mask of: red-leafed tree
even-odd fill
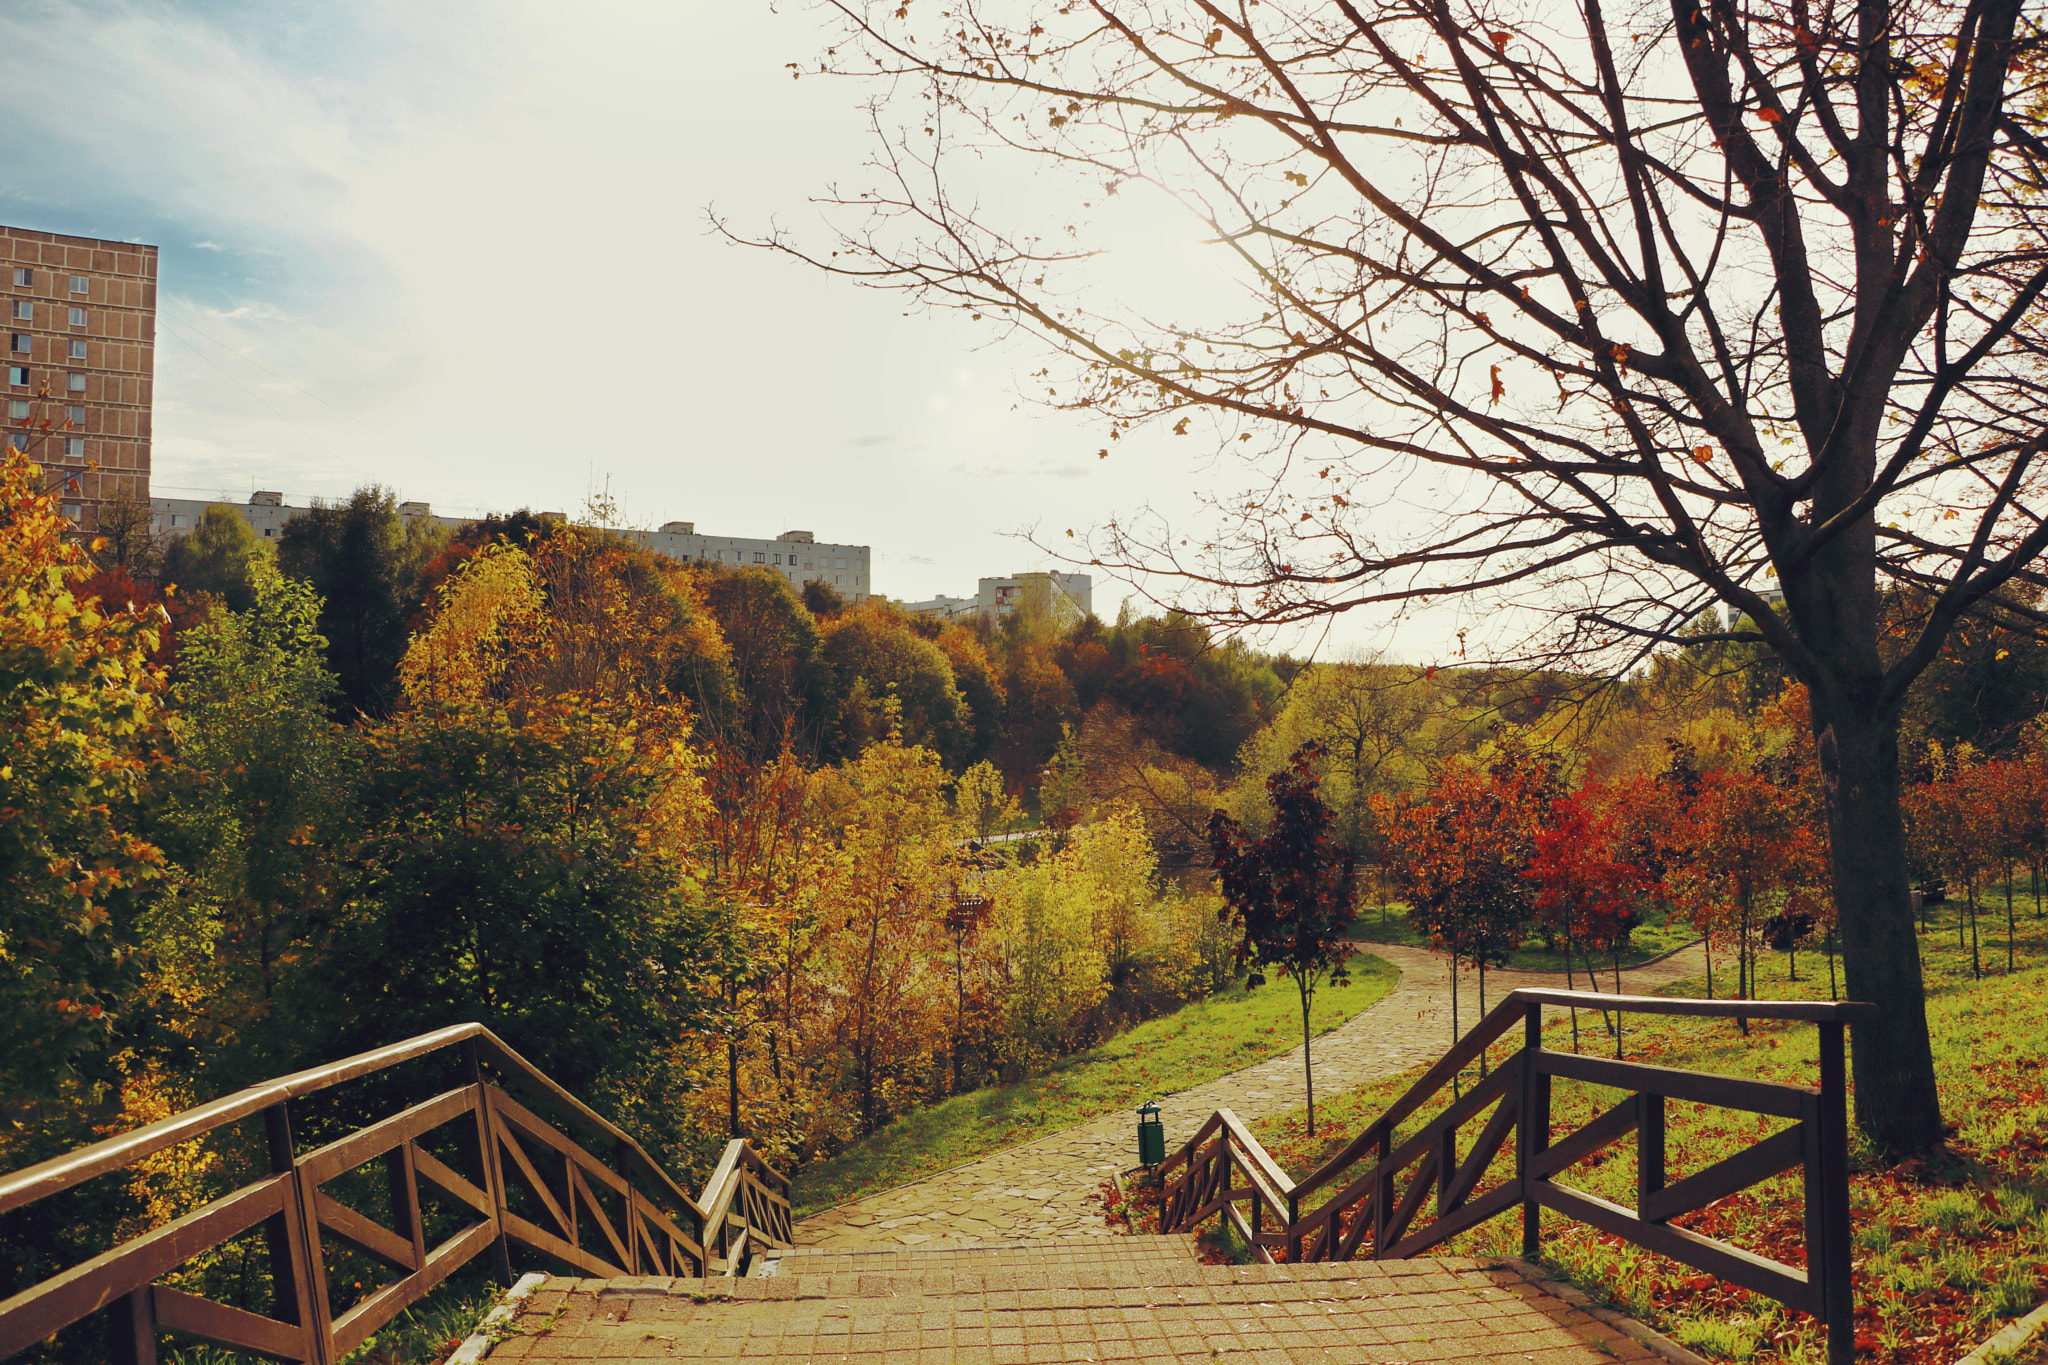
[[[1277,968],[1292,978],[1300,997],[1309,1134],[1315,1131],[1309,1013],[1312,996],[1323,979],[1340,986],[1348,981],[1345,933],[1351,921],[1351,907],[1345,893],[1342,850],[1332,840],[1333,813],[1316,792],[1321,780],[1313,769],[1325,752],[1313,741],[1297,750],[1284,768],[1270,775],[1266,785],[1273,816],[1267,834],[1254,840],[1240,824],[1220,808],[1211,815],[1208,832],[1219,888],[1242,934],[1237,953],[1240,965]]]
[[[1754,998],[1756,948],[1763,919],[1770,914],[1821,916],[1827,891],[1827,855],[1819,834],[1803,813],[1796,795],[1752,770],[1729,766],[1701,773],[1698,789],[1686,807],[1675,841],[1689,849],[1691,857],[1665,876],[1666,891],[1702,935],[1735,943],[1738,960],[1737,998]]]
[[[1592,980],[1591,953],[1596,948],[1614,955],[1619,991],[1619,954],[1641,916],[1641,907],[1654,888],[1655,876],[1636,859],[1613,790],[1590,783],[1552,802],[1545,827],[1536,832],[1528,876],[1534,887],[1536,912],[1556,933],[1564,946],[1569,983],[1574,948],[1586,956],[1588,980]],[[1573,1014],[1574,1041],[1577,1045],[1577,1016]]]
[[[1497,730],[1495,755],[1484,768],[1463,759],[1444,764],[1425,791],[1405,798],[1373,797],[1372,807],[1383,828],[1389,868],[1410,903],[1409,921],[1451,956],[1453,1033],[1458,1034],[1457,963],[1462,957],[1479,967],[1482,1012],[1485,968],[1502,964],[1525,937],[1536,912],[1528,873],[1538,832],[1562,787],[1556,758],[1530,748],[1517,734]]]

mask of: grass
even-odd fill
[[[966,1093],[906,1116],[796,1178],[793,1197],[797,1217],[912,1180],[1216,1078],[1291,1049],[1301,1040],[1299,998],[1289,981],[1278,980],[1248,993],[1241,981],[1169,1015],[1143,1023],[1030,1079]],[[1318,990],[1311,1008],[1311,1033],[1325,1034],[1386,995],[1398,981],[1398,971],[1378,958],[1360,954],[1352,959],[1350,986]]]
[[[1407,905],[1390,901],[1383,909],[1377,905],[1364,909],[1354,921],[1350,937],[1360,942],[1429,947],[1428,938],[1414,929],[1406,920]],[[1628,950],[1622,954],[1618,963],[1623,969],[1636,966],[1694,941],[1698,936],[1685,922],[1663,919],[1636,927]],[[1531,938],[1512,954],[1505,966],[1509,970],[1566,972],[1566,961],[1562,949],[1546,947],[1541,940]],[[1613,971],[1615,959],[1595,954],[1594,964],[1602,974]],[[1584,954],[1574,954],[1572,969],[1583,977],[1585,965]]]
[[[2003,893],[1978,925],[1982,979],[1976,978],[1968,943],[1958,946],[1959,906],[1936,907],[1921,940],[1938,1077],[1951,1136],[1935,1157],[1884,1168],[1861,1151],[1850,1197],[1857,1255],[1857,1359],[1892,1365],[1944,1365],[2048,1296],[2048,924],[2030,895],[2021,896],[2014,972],[2007,976]],[[1818,1362],[1825,1354],[1816,1324],[1771,1302],[1551,1215],[1545,1222],[1545,1261],[1596,1298],[1648,1322],[1704,1356],[1729,1361]],[[1753,1022],[1746,1038],[1728,1021],[1630,1018],[1623,1044],[1630,1060],[1802,1084],[1814,1082],[1816,1031],[1812,1026]],[[1803,1261],[1800,1186],[1796,1170],[1677,1221],[1793,1265]],[[1380,1113],[1420,1072],[1412,1072],[1318,1103],[1323,1135],[1311,1141],[1299,1112],[1254,1124],[1277,1160],[1304,1174]],[[1784,1122],[1671,1101],[1667,1106],[1673,1180],[1757,1141]],[[1564,1181],[1622,1203],[1634,1205],[1635,1143],[1625,1140],[1571,1168]],[[1789,980],[1784,954],[1764,954],[1759,995],[1779,998],[1828,998],[1826,958],[1801,952],[1799,981]],[[1554,1088],[1553,1121],[1559,1137],[1619,1100],[1621,1093],[1560,1080]],[[1519,1219],[1512,1213],[1453,1239],[1445,1253],[1483,1256],[1519,1252]],[[1581,1014],[1583,1048],[1612,1055],[1613,1042],[1598,1015]],[[1571,1047],[1567,1021],[1550,1023],[1546,1046]],[[1704,995],[1705,980],[1675,983],[1666,994]],[[1434,1102],[1403,1127],[1411,1133],[1443,1107]],[[1474,1120],[1460,1134],[1466,1148],[1483,1125]],[[1519,1038],[1500,1043],[1494,1060],[1508,1056]]]

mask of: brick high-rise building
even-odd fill
[[[0,305],[5,307],[5,443],[25,450],[45,469],[48,487],[63,489],[64,511],[86,529],[95,528],[97,505],[119,497],[148,506],[158,247],[0,226]]]

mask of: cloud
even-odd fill
[[[846,441],[846,445],[857,448],[874,448],[888,443],[894,438],[884,435],[864,435],[850,438]]]
[[[219,252],[227,249],[224,245],[210,241],[199,241],[191,244],[194,249],[205,250]]]

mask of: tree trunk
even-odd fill
[[[1486,992],[1485,988],[1486,968],[1483,957],[1478,959],[1478,1012],[1482,1021],[1486,1015]],[[1479,1057],[1479,1069],[1482,1079],[1487,1075],[1487,1053],[1483,1048]]]
[[[2015,958],[2014,941],[2016,922],[2013,900],[2013,867],[2009,862],[2005,867],[2005,897],[2008,914],[2008,976],[2014,971]]]
[[[1617,1008],[1616,1015],[1616,1060],[1624,1060],[1624,1044],[1625,1014]],[[1618,945],[1613,951],[1613,959],[1612,963],[1615,977],[1615,992],[1618,996],[1624,994],[1620,962],[1621,953]]]
[[[1879,1018],[1851,1030],[1857,1126],[1883,1150],[1899,1154],[1928,1150],[1943,1138],[1943,1127],[1927,1022],[1921,961],[1912,914],[1902,826],[1896,718],[1838,698],[1831,703],[1822,688],[1815,690],[1814,724],[1827,803],[1832,887],[1840,921],[1843,983],[1848,998],[1878,1005]]]
[[[1564,943],[1568,990],[1575,990],[1573,958],[1572,960],[1573,940],[1569,931],[1569,921],[1567,921],[1567,929],[1563,939]],[[1573,1042],[1573,1050],[1576,1055],[1580,1050],[1579,1024],[1575,1005],[1571,1009],[1571,1023]]]
[[[1310,1030],[1310,1007],[1311,987],[1305,973],[1297,972],[1296,977],[1301,1003],[1304,1046],[1304,1068],[1307,1103],[1307,1120],[1308,1136],[1314,1138],[1316,1130],[1315,1122]]]

